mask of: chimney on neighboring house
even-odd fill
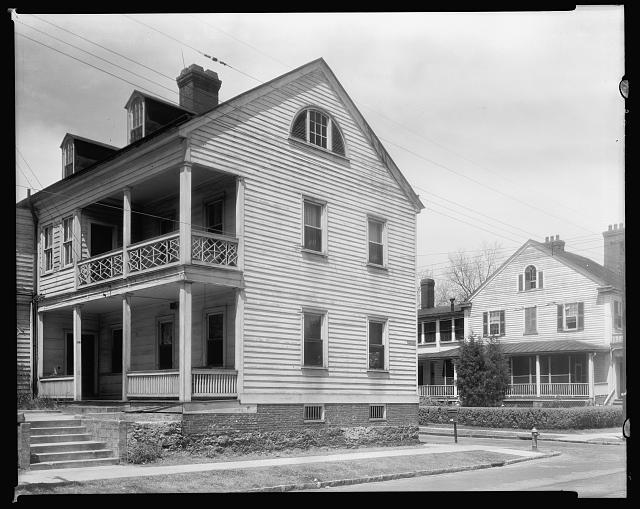
[[[449,301],[450,299],[451,307],[451,312],[454,312],[455,310],[455,306],[454,304],[455,298],[450,298]]]
[[[545,245],[551,249],[553,253],[560,252],[564,252],[565,245],[565,241],[559,239],[559,235],[555,234],[555,239],[553,235],[549,237],[545,237]]]
[[[609,225],[608,230],[603,232],[604,244],[604,267],[618,274],[622,274],[625,266],[625,230],[622,222],[618,224]]]
[[[421,288],[421,309],[426,309],[434,307],[434,289],[435,281],[430,278],[426,278],[421,280],[420,286]]]
[[[176,79],[179,90],[179,103],[181,107],[191,110],[199,114],[210,110],[219,104],[219,100],[218,93],[221,86],[221,82],[218,78],[217,73],[208,69],[205,71],[200,65],[193,64],[181,71],[180,76]]]

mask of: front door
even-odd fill
[[[81,354],[82,391],[82,399],[86,398],[95,397],[97,394],[95,381],[96,373],[96,364],[95,359],[96,355],[95,342],[95,336],[92,334],[82,334],[81,345]]]
[[[114,229],[113,226],[104,225],[95,223],[91,223],[90,257],[93,257],[110,251],[114,249],[113,240],[113,233]]]

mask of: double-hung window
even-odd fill
[[[309,199],[303,199],[303,247],[304,249],[320,253],[324,253],[326,244],[326,204],[321,202]]]
[[[614,327],[619,330],[622,329],[622,305],[620,301],[616,300],[613,301],[614,309]]]
[[[386,223],[381,220],[369,218],[368,221],[368,263],[381,266],[385,266],[385,247],[386,227]]]
[[[558,331],[572,331],[583,330],[584,326],[584,302],[575,302],[573,303],[558,304],[557,309],[557,321]]]
[[[537,334],[537,309],[534,305],[534,307],[528,307],[524,309],[524,321],[525,323],[524,334]]]
[[[53,225],[46,226],[43,231],[43,237],[44,243],[43,247],[44,261],[44,268],[45,272],[53,270]]]
[[[326,367],[326,345],[327,339],[326,312],[310,311],[305,310],[303,313],[303,350],[302,354],[304,367]]]
[[[388,361],[387,348],[388,344],[387,337],[387,321],[383,319],[369,318],[368,323],[368,370],[384,370],[388,369]]]
[[[483,337],[492,336],[501,336],[505,335],[505,310],[501,310],[497,311],[483,312]]]
[[[69,217],[63,219],[63,266],[67,266],[73,264],[73,218]]]

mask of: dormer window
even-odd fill
[[[132,143],[140,139],[144,136],[143,128],[144,108],[144,103],[142,98],[136,98],[131,104],[129,112],[130,129],[129,134],[129,143]]]
[[[73,140],[68,140],[65,144],[63,148],[63,178],[67,177],[74,173],[74,155],[75,153],[74,148],[74,144]]]
[[[309,108],[302,111],[298,114],[294,121],[291,132],[292,137],[331,151],[337,154],[344,156],[345,152],[344,140],[337,124],[329,115],[318,110]]]

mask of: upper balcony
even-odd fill
[[[117,193],[101,197],[90,204],[40,225],[38,293],[45,297],[71,295],[77,292],[96,290],[103,285],[113,286],[119,282],[126,285],[141,279],[149,280],[183,267],[197,267],[214,270],[207,271],[207,279],[215,280],[217,274],[225,281],[229,281],[229,272],[240,273],[242,269],[241,238],[237,227],[242,203],[243,184],[238,177],[209,169],[188,167],[172,169],[145,181],[124,187]]]

